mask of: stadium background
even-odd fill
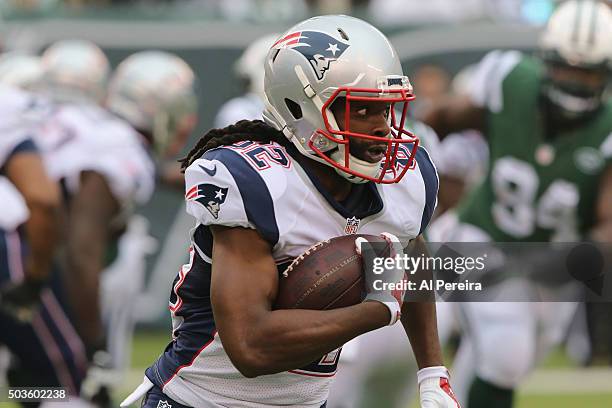
[[[216,113],[225,101],[242,93],[242,84],[232,73],[232,65],[251,41],[267,33],[281,32],[295,22],[309,15],[341,11],[371,21],[387,34],[398,51],[405,71],[409,76],[420,66],[433,64],[443,68],[452,76],[468,65],[477,61],[490,49],[516,49],[531,52],[535,49],[541,25],[553,8],[555,0],[482,0],[481,13],[442,21],[430,21],[408,18],[388,24],[374,18],[366,1],[326,1],[263,0],[218,2],[214,0],[137,1],[37,0],[0,0],[0,33],[5,49],[21,49],[36,53],[55,40],[74,38],[89,39],[103,48],[113,66],[133,52],[145,49],[159,49],[171,51],[185,59],[199,76],[199,123],[187,146],[191,146],[200,134],[211,127]],[[146,289],[139,300],[137,311],[138,327],[133,348],[132,369],[116,398],[124,397],[141,379],[143,369],[155,358],[169,340],[169,321],[167,309],[167,296],[171,281],[185,258],[190,220],[184,214],[182,193],[160,183],[152,200],[138,211],[150,221],[150,233],[158,240],[159,248],[148,260]],[[522,391],[517,408],[544,407],[612,407],[612,371],[606,367],[579,369],[559,349],[530,379]],[[383,397],[393,385],[394,370],[414,369],[399,364],[380,373],[371,383],[370,400],[378,406],[385,406]],[[434,1],[441,7],[459,7],[460,1]],[[391,0],[389,6],[395,6],[400,2]],[[406,0],[411,6],[417,2]]]

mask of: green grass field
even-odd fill
[[[531,390],[528,394],[522,393],[518,395],[516,408],[612,408],[612,382],[610,382],[609,390],[605,392],[587,393],[573,393],[564,391],[559,393],[540,394],[536,391]],[[169,340],[169,334],[157,332],[140,332],[136,337],[133,350],[133,368],[141,367],[140,372],[157,357]],[[564,370],[572,370],[571,364],[560,350],[552,354],[542,366],[542,370],[552,370],[563,373]],[[387,394],[387,390],[382,389],[378,386],[374,386],[371,393],[373,398],[377,402],[376,407],[384,408],[383,396]],[[580,382],[583,378],[577,377],[575,382]]]
[[[588,381],[585,375],[589,374],[589,370],[576,371],[561,352],[556,352],[551,355],[541,368],[537,370],[534,380],[546,383],[547,373],[553,372],[566,382],[574,383],[572,387],[568,387],[561,381],[558,392],[552,391],[556,386],[553,380],[542,392],[527,384],[527,392],[518,392],[516,408],[612,408],[612,380],[608,388],[590,392],[573,392],[574,388],[580,389],[581,382]],[[132,369],[115,393],[117,404],[135,388],[140,383],[145,368],[158,356],[170,339],[169,332],[149,331],[140,331],[135,338],[132,355]],[[389,394],[393,385],[383,380],[382,377],[393,376],[393,370],[406,369],[406,365],[398,365],[398,367],[381,374],[381,379],[373,381],[368,388],[368,400],[378,408],[383,408],[387,406],[385,396]],[[15,408],[19,406],[9,403],[0,403],[0,407]],[[417,408],[419,404],[415,403],[411,408]]]

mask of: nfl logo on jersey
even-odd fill
[[[360,224],[360,219],[355,218],[357,217],[353,217],[351,218],[347,218],[346,221],[346,225],[344,231],[345,234],[348,235],[356,234]]]
[[[172,405],[168,403],[168,402],[164,400],[160,400],[156,408],[172,408]]]

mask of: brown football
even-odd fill
[[[339,308],[354,305],[361,302],[365,295],[365,288],[362,269],[362,260],[355,250],[355,239],[361,236],[372,242],[387,243],[381,237],[370,235],[348,235],[334,238],[317,243],[296,259],[280,277],[277,297],[274,309],[308,309],[321,310]],[[385,254],[390,252],[386,245]]]

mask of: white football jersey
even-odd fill
[[[335,201],[329,193],[322,189],[316,177],[298,163],[299,152],[293,148],[286,149],[275,143],[264,144],[246,141],[208,151],[188,168],[185,173],[187,212],[195,217],[196,225],[192,231],[189,265],[183,266],[174,282],[169,301],[173,327],[173,341],[159,358],[146,372],[147,377],[173,399],[190,407],[268,407],[272,406],[319,407],[325,403],[333,376],[336,372],[340,350],[333,351],[305,367],[276,374],[247,379],[232,365],[217,333],[210,300],[212,241],[209,225],[252,228],[271,244],[273,255],[280,274],[290,262],[316,242],[347,234],[378,234],[385,231],[395,234],[405,242],[418,236],[427,225],[435,208],[438,184],[436,170],[425,149],[419,148],[413,167],[398,184],[387,185],[371,183],[355,184],[349,197],[341,203]]]
[[[134,202],[141,204],[148,201],[154,190],[155,165],[142,138],[129,124],[96,105],[83,105],[63,104],[57,106],[53,113],[36,128],[34,139],[42,152],[47,169],[52,178],[63,181],[69,193],[78,191],[81,171],[95,171],[105,178],[115,198],[124,205]]]
[[[134,202],[141,203],[148,201],[154,189],[155,166],[140,135],[126,122],[114,116],[96,105],[54,105],[44,98],[10,87],[0,85],[0,164],[4,163],[17,146],[31,138],[43,157],[47,171],[53,179],[64,181],[69,193],[74,193],[78,188],[80,172],[89,170],[98,172],[105,177],[113,193],[119,202],[123,204]]]
[[[20,152],[38,151],[29,134],[28,128],[20,117],[22,113],[35,105],[35,101],[32,96],[16,88],[0,85],[0,202],[2,202],[2,209],[0,216],[0,229],[11,230],[15,229],[29,218],[29,212],[25,200],[8,178],[2,176],[5,166],[10,160],[12,156]]]
[[[28,128],[21,118],[22,113],[33,108],[35,104],[35,100],[30,94],[23,92],[16,88],[0,85],[0,170],[16,149],[33,148],[32,142],[29,136]]]

